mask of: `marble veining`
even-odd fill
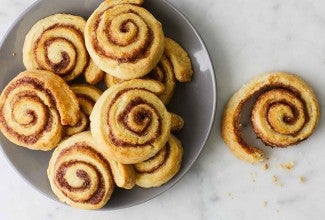
[[[270,157],[268,170],[263,169],[264,164],[254,166],[240,161],[233,156],[220,138],[220,120],[223,107],[232,94],[248,80],[259,73],[276,70],[283,70],[299,74],[312,85],[320,101],[321,108],[324,109],[325,91],[325,39],[325,2],[308,0],[262,0],[243,1],[239,0],[192,0],[184,1],[170,0],[195,26],[207,44],[214,64],[218,85],[218,102],[216,120],[209,140],[198,160],[184,178],[169,191],[146,203],[127,209],[107,212],[78,210],[50,200],[28,185],[14,170],[1,152],[0,169],[0,177],[2,181],[0,189],[0,219],[136,219],[222,219],[226,220],[231,219],[275,219],[316,220],[325,218],[325,175],[323,170],[325,166],[324,111],[322,111],[318,128],[312,136],[298,146],[286,149],[270,149],[255,141],[258,146],[262,146]],[[2,0],[0,4],[0,39],[21,12],[34,2],[34,0]],[[285,163],[295,161],[294,169],[286,170],[280,167],[280,163]],[[305,177],[305,181],[301,182],[301,177]]]

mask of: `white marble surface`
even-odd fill
[[[325,2],[320,0],[226,0],[191,0],[183,1],[171,0],[190,20],[197,28],[208,45],[215,67],[218,84],[219,99],[215,125],[208,143],[190,172],[173,188],[159,197],[138,206],[116,211],[83,211],[74,209],[48,199],[30,186],[16,173],[2,154],[0,161],[1,196],[0,203],[0,219],[166,219],[297,219],[325,219],[325,153],[325,137],[324,114],[322,113],[319,125],[314,135],[309,139],[295,148],[267,150],[271,158],[269,162],[270,169],[265,171],[262,166],[253,166],[237,160],[223,143],[219,134],[220,117],[223,106],[232,93],[251,77],[262,72],[276,70],[283,70],[298,73],[314,87],[323,109],[325,96]],[[2,37],[16,17],[35,0],[0,0],[0,37]],[[295,160],[296,166],[290,171],[279,169],[279,164]],[[282,187],[272,182],[272,176],[277,176]],[[305,183],[299,183],[299,176],[307,178]]]

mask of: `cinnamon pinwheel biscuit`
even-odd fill
[[[121,79],[127,80],[141,77],[149,73],[157,64],[161,58],[164,50],[164,35],[161,24],[153,15],[141,6],[143,0],[121,0],[119,1],[114,0],[110,1],[104,1],[95,11],[90,17],[87,22],[85,32],[85,42],[90,55],[99,68],[112,75]]]
[[[74,134],[79,133],[83,131],[88,130],[89,126],[89,117],[95,103],[101,95],[102,91],[93,86],[85,84],[74,84],[70,86],[70,88],[76,95],[79,103],[80,109],[80,118],[78,122],[78,123],[73,126],[66,126],[65,131],[65,135],[70,136]]]
[[[257,163],[263,160],[263,151],[246,143],[241,136],[240,131],[240,115],[244,104],[255,94],[260,94],[252,110],[251,120],[255,132],[262,141],[267,145],[274,147],[286,147],[297,144],[310,136],[316,127],[319,119],[319,105],[316,96],[311,88],[303,79],[296,75],[282,72],[274,72],[272,73],[259,75],[251,80],[232,96],[224,110],[222,126],[222,136],[225,142],[234,154],[239,158],[248,162]]]
[[[82,74],[89,62],[89,56],[86,49],[84,41],[84,32],[86,21],[81,17],[68,14],[55,14],[40,20],[32,27],[26,36],[23,48],[23,62],[27,70],[28,69],[38,69],[51,71],[60,76],[66,81],[70,81]]]
[[[164,88],[162,84],[156,81],[136,79],[119,84],[113,86],[106,90],[96,103],[90,117],[91,123],[91,131],[94,138],[98,145],[102,147],[108,158],[124,164],[131,164],[143,161],[155,155],[165,144],[169,137],[171,125],[171,117],[165,106],[156,95],[162,93]]]
[[[183,150],[181,142],[175,136],[171,135],[165,147],[160,150],[156,155],[149,159],[143,162],[134,165],[136,173],[136,185],[147,188],[152,187],[157,187],[162,185],[167,182],[171,179],[177,174],[180,169],[183,155]]]
[[[54,151],[50,160],[47,172],[51,187],[56,196],[62,201],[73,207],[84,209],[98,209],[104,206],[110,198],[115,186],[109,163],[95,143],[89,131],[86,131],[72,136],[60,143]]]
[[[10,82],[3,91],[0,97],[0,129],[5,136],[12,142],[18,145],[37,150],[50,150],[56,146],[61,139],[63,126],[66,125],[75,125],[79,119],[79,108],[78,101],[75,95],[70,89],[68,85],[58,76],[51,72],[38,70],[30,70],[21,73]]]

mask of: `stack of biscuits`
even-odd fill
[[[85,209],[97,209],[103,207],[109,200],[116,186],[130,190],[136,185],[147,188],[160,186],[174,177],[180,169],[183,153],[182,142],[172,134],[182,129],[184,122],[181,116],[168,111],[167,106],[173,95],[177,82],[190,82],[193,74],[191,62],[187,52],[175,41],[165,36],[161,23],[148,11],[142,7],[142,0],[108,0],[101,3],[87,21],[77,15],[63,14],[55,14],[38,21],[30,30],[26,36],[23,48],[23,60],[26,70],[15,77],[2,92],[0,99],[0,130],[9,140],[17,145],[31,149],[47,151],[54,149],[47,173],[52,190],[60,200],[74,207]],[[103,80],[108,88],[103,92],[97,85]],[[84,78],[85,83],[77,84],[74,79]]]

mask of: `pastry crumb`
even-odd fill
[[[268,203],[266,202],[268,201],[263,201],[263,206],[266,207]]]
[[[306,179],[304,176],[300,176],[299,178],[299,182],[302,183],[303,183],[307,180]]]
[[[268,170],[269,166],[268,163],[265,163],[263,167],[264,170]]]
[[[279,182],[279,180],[277,176],[272,176],[272,181],[277,185],[281,187],[283,186],[283,184]]]
[[[227,193],[228,197],[231,197],[229,198],[233,199],[233,194],[230,192]]]
[[[250,173],[251,178],[253,182],[256,182],[256,178],[257,174],[255,173]]]
[[[15,57],[16,55],[15,51],[14,53],[13,51],[12,56]]]
[[[295,167],[295,162],[294,161],[290,161],[292,162],[284,163],[280,164],[280,166],[282,169],[289,170],[293,169],[294,165]]]
[[[272,180],[273,182],[277,182],[278,180],[279,179],[275,176],[272,176]]]

